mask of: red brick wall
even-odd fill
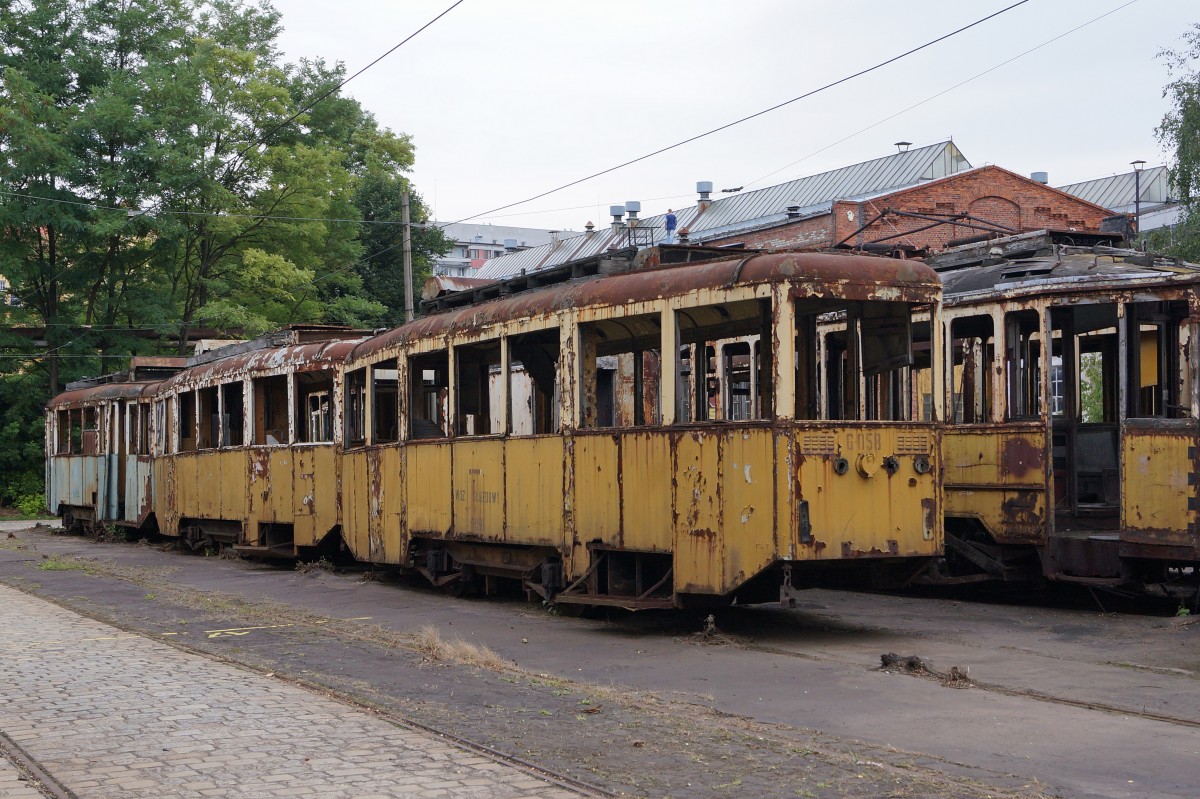
[[[1019,232],[1049,228],[1098,232],[1101,220],[1111,215],[1109,211],[995,166],[988,166],[862,202],[835,201],[831,214],[712,242],[716,244],[743,242],[750,247],[769,249],[814,249],[831,246],[854,233],[862,222],[874,220],[885,208],[923,214],[966,214]],[[886,241],[922,249],[941,249],[950,240],[981,234],[985,231],[958,225],[942,225],[925,230],[917,230],[931,224],[926,220],[890,215],[862,232],[862,242]],[[849,243],[858,243],[856,236]]]

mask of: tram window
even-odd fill
[[[558,327],[550,329],[515,335],[509,338],[510,358],[510,414],[513,435],[558,433],[560,422],[560,402],[558,373],[560,344]]]
[[[931,325],[928,320],[912,322],[912,341],[913,363],[910,382],[910,401],[913,412],[912,417],[915,421],[933,421],[932,382],[932,344]]]
[[[681,349],[677,365],[676,417],[680,422],[714,420],[739,421],[769,417],[772,393],[771,366],[758,343],[770,335],[770,300],[746,300],[735,302],[681,309],[676,312],[676,323]]]
[[[82,408],[81,437],[81,453],[87,455],[95,455],[99,453],[99,443],[96,408],[91,407]]]
[[[1131,417],[1153,417],[1180,418],[1190,415],[1190,398],[1181,401],[1181,386],[1185,385],[1186,364],[1181,361],[1181,326],[1188,313],[1185,302],[1147,302],[1126,305],[1126,343],[1128,366],[1127,415]]]
[[[171,427],[170,419],[173,412],[173,399],[155,401],[154,410],[156,454],[166,454],[174,451],[174,443],[169,434]]]
[[[69,454],[71,451],[71,429],[70,412],[66,410],[58,410],[55,415],[55,428],[56,446],[55,450],[57,454]]]
[[[1007,419],[1024,419],[1037,418],[1041,412],[1041,380],[1042,376],[1040,318],[1038,312],[1030,310],[1008,313],[1005,318],[1005,363],[1007,410]]]
[[[455,396],[457,405],[456,426],[458,436],[497,434],[504,432],[503,421],[498,414],[492,413],[493,387],[494,382],[496,399],[499,395],[498,382],[501,364],[501,345],[499,340],[455,347],[455,363],[456,367]]]
[[[297,433],[297,442],[312,443],[330,442],[332,438],[332,401],[333,382],[332,373],[325,371],[299,372],[295,374]]]
[[[947,361],[947,367],[950,371],[947,382],[951,392],[950,418],[954,423],[963,424],[985,423],[992,420],[992,386],[994,350],[994,323],[991,316],[981,315],[954,319],[950,326],[950,342],[951,356]]]
[[[143,456],[150,454],[150,423],[151,405],[147,403],[139,403],[133,407],[135,415],[131,425],[131,434],[134,443],[133,454]]]
[[[661,347],[661,315],[645,314],[607,320],[580,325],[582,372],[583,428],[628,427],[660,423]]]
[[[195,392],[188,391],[179,394],[177,398],[179,414],[179,443],[178,452],[196,451],[197,447],[195,409]]]
[[[227,447],[235,447],[242,446],[244,442],[244,386],[241,381],[221,385],[222,410],[221,415],[221,445]]]
[[[896,302],[871,302],[862,304],[860,320],[862,355],[862,370],[865,380],[866,420],[901,421],[910,419],[910,371],[913,361],[911,346],[911,309],[908,304]]]
[[[800,313],[797,308],[796,321],[796,344],[795,417],[799,420],[814,420],[820,418],[820,403],[818,373],[819,354],[818,350],[817,313]]]
[[[399,440],[398,375],[397,359],[391,359],[372,365],[371,372],[373,425],[372,430],[372,443],[391,443]]]
[[[126,420],[126,414],[130,404],[126,401],[120,401],[112,406],[112,432],[109,438],[109,453],[125,457],[129,452],[129,443],[126,439],[125,434],[127,429]]]
[[[345,380],[344,391],[344,443],[346,447],[363,446],[366,442],[366,430],[367,426],[366,409],[366,367],[348,373]]]
[[[289,443],[288,402],[288,375],[277,375],[269,377],[253,379],[254,443],[258,445],[285,445]]]
[[[409,403],[409,438],[414,439],[432,439],[446,437],[448,433],[447,423],[449,395],[449,360],[448,351],[442,350],[411,357],[409,365],[410,398]]]
[[[220,422],[217,387],[198,389],[197,398],[199,408],[197,449],[204,449],[215,448],[219,444]]]

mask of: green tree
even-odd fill
[[[1165,61],[1171,81],[1164,89],[1164,95],[1172,105],[1156,131],[1159,141],[1172,152],[1171,183],[1183,207],[1183,218],[1174,230],[1160,232],[1150,238],[1150,245],[1189,260],[1200,262],[1200,22],[1183,35],[1183,47],[1162,51],[1159,57]]]

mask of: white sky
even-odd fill
[[[440,221],[456,221],[536,194],[748,115],[885,60],[1011,4],[1012,0],[910,0],[903,2],[768,0],[468,0],[346,87],[385,127],[412,135],[418,156],[411,178]],[[1052,186],[1125,172],[1134,158],[1155,166],[1168,160],[1153,133],[1167,108],[1161,89],[1169,78],[1158,51],[1181,46],[1181,34],[1200,19],[1200,7],[1189,0],[1033,0],[987,23],[863,77],[689,145],[528,204],[472,220],[507,225],[580,230],[588,219],[605,226],[609,204],[640,199],[644,216],[695,203],[695,181],[712,180],[715,188],[766,186],[893,153],[896,140],[925,145],[952,137],[973,165],[996,164],[1021,174],[1047,170]],[[451,0],[272,0],[282,14],[281,46],[290,61],[304,56],[344,62],[350,74],[385,52],[450,5]],[[1068,35],[956,88],[952,87],[1063,34]],[[1072,33],[1066,32],[1111,11],[1109,15]]]

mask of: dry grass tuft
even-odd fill
[[[461,640],[447,641],[443,639],[437,628],[431,625],[425,625],[417,632],[414,638],[416,648],[427,662],[443,662],[470,665],[495,671],[505,670],[509,665],[495,651],[486,646],[477,645]]]

